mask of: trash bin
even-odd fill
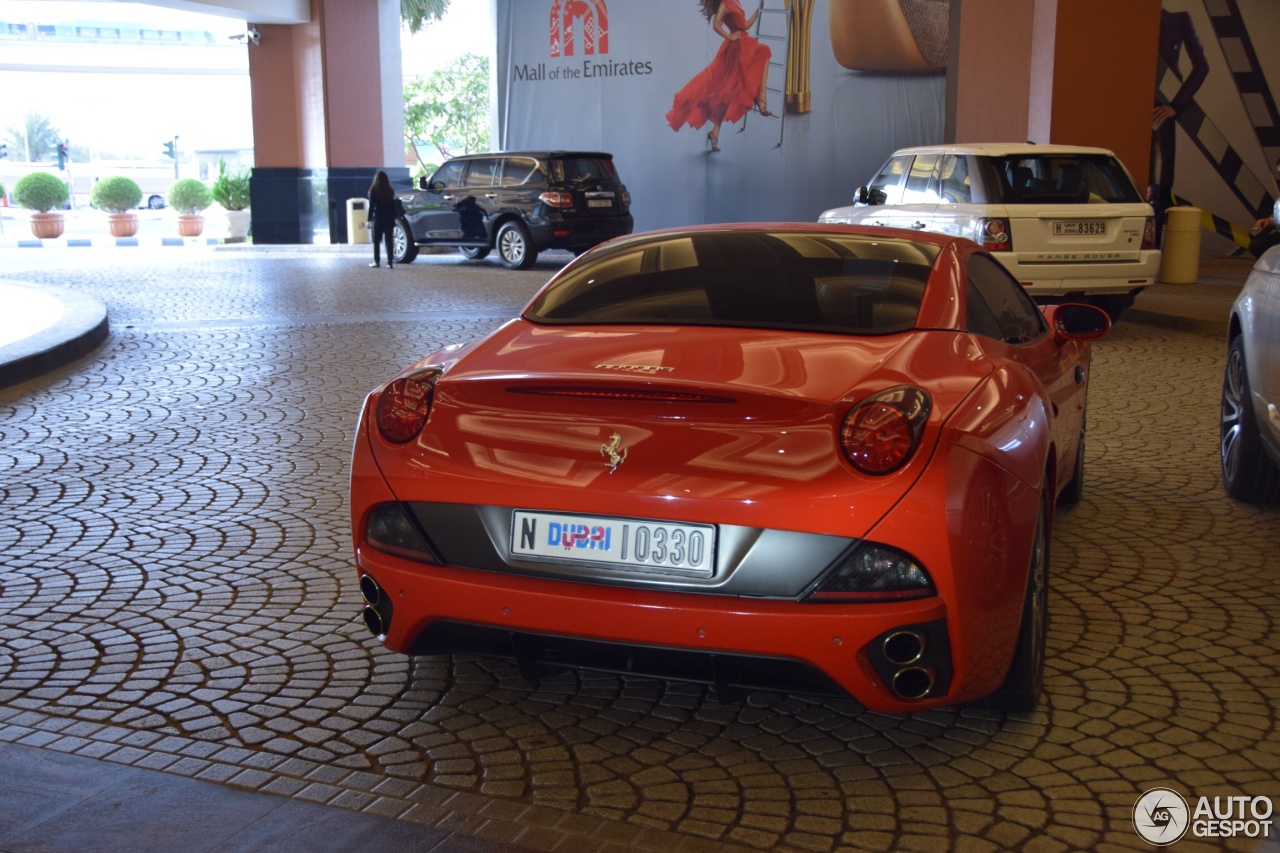
[[[351,198],[346,201],[347,213],[346,217],[348,244],[366,244],[370,242],[370,235],[366,227],[367,217],[367,200],[363,198]]]
[[[1168,208],[1165,214],[1166,220],[1163,232],[1162,255],[1158,279],[1166,283],[1195,283],[1198,279],[1198,271],[1201,237],[1201,210],[1195,207],[1177,206]]]

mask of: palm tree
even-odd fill
[[[33,112],[28,112],[21,127],[10,126],[6,128],[10,150],[16,153],[20,151],[26,162],[38,162],[52,155],[60,141],[61,134],[52,124],[48,118]]]
[[[450,0],[400,0],[402,21],[412,34],[416,34],[432,21],[441,19],[447,10]]]

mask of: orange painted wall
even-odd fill
[[[326,166],[324,130],[325,119],[320,32],[316,19],[317,0],[312,1],[312,23],[293,25],[259,25],[260,43],[248,47],[255,146],[255,166],[267,168],[322,168]]]
[[[1147,178],[1158,47],[1161,0],[1039,0],[1011,3],[1000,0],[952,0],[952,57],[948,71],[947,130],[949,142],[1027,141],[1096,146],[1114,150],[1142,187]]]
[[[1051,142],[1098,146],[1113,149],[1141,187],[1147,184],[1162,0],[1058,0],[1053,70]]]

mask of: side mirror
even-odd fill
[[[861,186],[857,188],[854,198],[855,203],[864,205],[869,204],[869,196],[867,186]]]
[[[425,176],[420,176],[417,180],[417,188],[420,190],[427,190],[429,187],[429,179]]]
[[[1056,337],[1062,340],[1091,341],[1103,338],[1111,329],[1111,322],[1107,313],[1096,306],[1076,303],[1066,303],[1059,305],[1046,307],[1043,312],[1054,331]]]

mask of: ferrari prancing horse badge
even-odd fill
[[[627,449],[622,447],[622,437],[617,433],[613,433],[607,443],[601,446],[600,451],[601,455],[607,457],[611,466],[610,474],[614,473],[621,464],[625,461],[628,452]]]

